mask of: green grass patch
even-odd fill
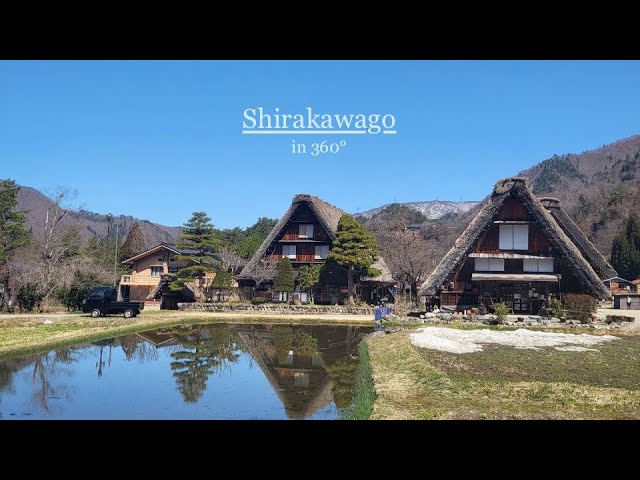
[[[346,414],[345,419],[356,420],[369,420],[373,411],[373,407],[376,397],[373,379],[368,346],[366,341],[362,341],[358,346],[359,361],[356,373],[356,378],[354,388],[354,394],[353,403]]]
[[[617,340],[594,346],[597,351],[565,352],[549,348],[537,350],[521,350],[507,346],[485,345],[482,352],[456,354],[417,348],[411,344],[408,331],[372,338],[369,346],[376,390],[379,396],[374,406],[373,418],[422,419],[640,419],[640,336],[622,336]]]

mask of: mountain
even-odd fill
[[[467,212],[479,203],[474,201],[464,202],[443,201],[433,200],[434,201],[416,202],[407,202],[398,204],[419,212],[431,220],[438,219],[446,215],[451,214],[456,215]],[[393,204],[388,204],[359,213],[354,214],[355,216],[362,217],[369,219],[387,207]]]
[[[640,139],[638,135],[578,154],[556,155],[519,174],[528,177],[537,196],[550,196],[560,199],[563,207],[605,257],[609,258],[613,239],[632,210],[640,213]]]
[[[65,226],[75,226],[79,228],[81,238],[87,239],[93,236],[105,237],[110,231],[113,236],[116,230],[109,228],[112,223],[118,225],[119,234],[123,239],[136,221],[140,222],[145,244],[149,247],[161,242],[174,243],[183,230],[179,227],[170,227],[157,224],[144,220],[140,220],[134,217],[121,215],[112,217],[83,210],[71,212],[60,222]],[[34,188],[22,186],[18,196],[18,208],[28,211],[27,220],[27,225],[32,231],[33,237],[37,240],[43,240],[43,227],[46,217],[47,208],[51,208],[54,204],[47,197]]]

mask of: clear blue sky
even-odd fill
[[[208,212],[217,227],[248,226],[260,216],[280,217],[296,193],[312,193],[352,213],[395,201],[450,200],[477,200],[487,195],[496,179],[511,175],[557,153],[577,153],[640,133],[640,62],[596,61],[468,61],[180,61],[14,62],[0,62],[0,177],[45,190],[62,184],[75,187],[86,209],[101,213],[127,214],[169,225],[181,225],[195,209]],[[290,154],[291,135],[241,135],[243,109],[260,106],[296,114],[310,105],[317,113],[394,113],[399,134],[343,137],[349,145],[337,155],[314,158]],[[294,137],[299,141],[341,140],[340,136],[304,136]]]

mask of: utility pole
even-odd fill
[[[117,222],[116,224],[115,247],[114,266],[114,286],[117,286],[117,270],[118,250],[118,240],[119,230]]]

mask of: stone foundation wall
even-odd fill
[[[266,313],[289,314],[343,314],[374,315],[374,308],[342,305],[300,305],[278,304],[265,304],[259,305],[236,303],[178,303],[179,310],[186,311],[230,312],[247,312]]]

